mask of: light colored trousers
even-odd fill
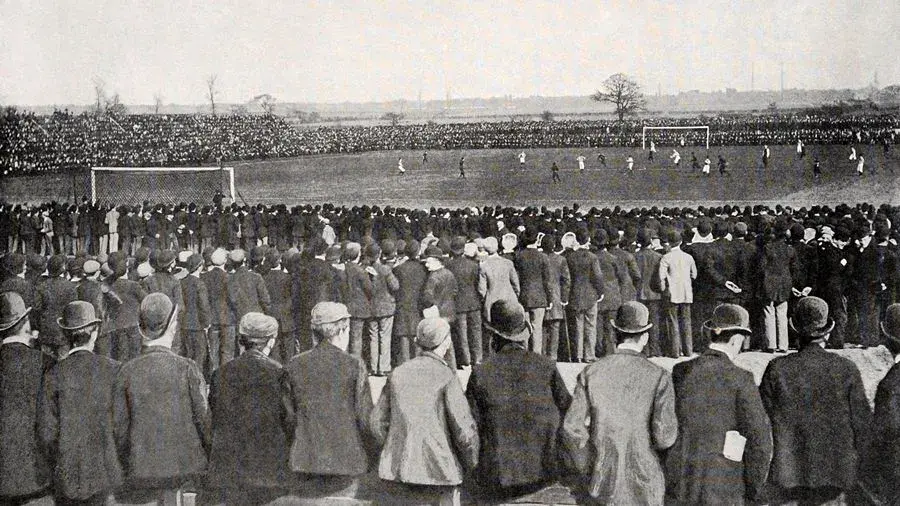
[[[546,311],[546,308],[540,307],[538,308],[528,308],[527,310],[529,319],[533,329],[533,335],[528,348],[533,352],[539,354],[543,354],[543,323]]]
[[[788,342],[788,319],[787,315],[788,307],[788,302],[777,303],[770,301],[764,308],[764,313],[765,331],[767,343],[767,348],[772,349],[787,350],[789,345]]]

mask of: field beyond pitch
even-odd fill
[[[880,146],[861,146],[856,148],[866,159],[866,175],[860,178],[855,175],[855,163],[848,160],[849,146],[809,146],[806,158],[799,160],[793,146],[772,146],[772,159],[767,170],[761,168],[761,146],[694,149],[701,162],[708,155],[712,162],[712,174],[707,177],[690,169],[691,147],[678,149],[682,156],[681,167],[675,170],[670,159],[671,147],[660,147],[654,162],[648,162],[646,151],[630,148],[599,148],[527,149],[526,171],[519,170],[518,150],[428,151],[428,165],[422,165],[422,151],[398,151],[309,156],[300,158],[227,163],[235,168],[236,186],[241,196],[237,202],[296,204],[329,202],[350,205],[387,205],[427,208],[432,206],[511,205],[519,206],[536,205],[561,206],[577,202],[583,206],[661,206],[713,204],[753,204],[757,203],[801,205],[867,202],[900,204],[900,165],[894,150],[885,155]],[[57,174],[5,178],[0,184],[0,197],[11,202],[60,200],[63,195],[72,195],[72,178]],[[727,158],[730,175],[719,176],[715,163],[720,152]],[[824,173],[819,183],[812,179],[812,162],[818,156]],[[561,184],[551,184],[550,165],[555,161],[560,166]],[[624,174],[625,158],[630,155],[635,159],[635,174]],[[465,154],[467,179],[458,178],[458,160]],[[585,155],[587,171],[578,172],[576,156]],[[397,159],[402,155],[406,174],[398,176]],[[598,160],[598,153],[604,153],[608,165],[604,168]]]

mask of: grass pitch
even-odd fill
[[[697,148],[679,148],[682,158],[680,167],[675,168],[669,157],[672,147],[660,147],[653,162],[648,161],[648,152],[632,148],[598,148],[526,149],[526,170],[519,169],[518,150],[428,151],[428,164],[422,164],[422,151],[395,151],[313,156],[288,159],[228,163],[235,168],[236,185],[242,197],[237,201],[293,204],[330,202],[349,205],[373,204],[414,207],[488,205],[545,205],[620,206],[778,203],[800,205],[866,202],[900,204],[900,161],[893,150],[886,154],[880,146],[857,146],[857,152],[866,157],[865,176],[856,176],[856,162],[849,161],[849,146],[809,146],[805,158],[799,159],[793,146],[770,146],[772,155],[768,170],[761,169],[761,146]],[[0,198],[15,202],[36,202],[71,198],[73,185],[80,198],[86,175],[45,174],[36,176],[7,177],[0,181]],[[709,156],[713,173],[707,177],[690,168],[692,150],[701,161]],[[716,161],[720,152],[728,161],[729,175],[719,176]],[[818,157],[824,172],[820,181],[813,181],[812,163]],[[551,183],[551,163],[560,165],[561,183]],[[458,177],[459,156],[466,155],[466,180]],[[625,158],[633,156],[635,173],[625,173]],[[586,171],[579,172],[576,159],[580,154],[586,157]],[[397,158],[402,157],[406,175],[398,175]],[[600,152],[607,158],[605,168],[597,159]]]

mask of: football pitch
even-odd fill
[[[596,148],[524,149],[527,157],[524,171],[520,167],[517,149],[428,151],[428,163],[423,163],[423,151],[394,151],[308,156],[299,158],[225,163],[234,168],[239,203],[290,204],[386,205],[424,208],[482,205],[549,206],[556,207],[577,203],[582,206],[671,206],[767,203],[799,206],[862,202],[900,204],[900,161],[893,149],[886,154],[881,146],[857,146],[857,152],[866,158],[865,175],[856,176],[856,162],[847,160],[851,149],[846,145],[812,146],[801,160],[793,146],[771,146],[771,160],[766,170],[761,163],[762,146],[718,147],[677,147],[682,159],[678,168],[670,158],[672,147],[659,147],[654,161],[648,161],[648,152],[637,148]],[[80,198],[87,171],[76,176],[51,173],[33,176],[5,177],[0,183],[0,197],[9,202],[38,202],[71,198],[73,187]],[[701,162],[707,157],[711,160],[711,173],[708,177],[691,168],[692,150]],[[728,175],[719,175],[716,164],[720,153],[728,162]],[[813,180],[812,165],[817,158],[821,162],[822,174],[820,181]],[[560,183],[552,183],[550,167],[555,161],[560,168]],[[459,178],[459,158],[464,155],[466,178]],[[627,156],[634,157],[634,173],[625,170]],[[577,156],[585,156],[585,171],[578,171]],[[398,161],[402,157],[406,173],[398,173]],[[601,163],[599,155],[605,156],[606,166]]]

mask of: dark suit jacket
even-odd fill
[[[112,402],[113,385],[120,366],[118,362],[85,350],[79,350],[63,359],[45,374],[39,405],[38,433],[49,460],[54,463],[54,481],[56,493],[68,499],[86,499],[98,493],[111,491],[121,483],[122,473],[116,450],[113,431]]]
[[[211,324],[225,326],[232,325],[230,317],[230,298],[228,287],[228,274],[222,269],[217,267],[201,274],[201,279],[204,283],[206,287],[211,311]]]
[[[445,267],[453,273],[457,283],[457,294],[455,300],[455,308],[457,313],[476,311],[482,309],[482,303],[478,292],[479,272],[479,267],[476,261],[461,255],[452,258],[447,262]]]
[[[194,361],[177,355],[168,348],[157,346],[144,347],[139,356],[123,364],[115,382],[113,398],[114,431],[118,450],[128,485],[137,488],[174,488],[205,473],[210,439],[210,420],[205,391],[206,386],[198,366]]]
[[[295,327],[304,338],[302,342],[311,343],[309,336],[310,332],[309,328],[312,308],[319,302],[328,301],[341,302],[340,286],[333,268],[323,260],[316,257],[304,262],[298,272],[293,274],[291,292],[293,300],[293,314]]]
[[[783,302],[790,298],[793,284],[793,273],[797,268],[796,256],[793,248],[782,239],[778,239],[764,245],[760,253],[759,274],[762,278],[761,292],[760,296],[764,301]]]
[[[622,290],[626,283],[630,284],[631,282],[623,262],[610,252],[604,250],[597,253],[600,264],[600,270],[602,274],[604,299],[598,303],[598,311],[613,311],[618,309],[624,301],[622,295]]]
[[[860,452],[867,447],[872,415],[864,391],[860,373],[855,364],[848,359],[826,351],[813,343],[797,353],[772,360],[765,371],[760,388],[763,403],[771,420],[775,445],[770,481],[782,487],[817,487],[832,486],[848,490],[856,481]]]
[[[580,249],[567,254],[567,260],[571,276],[571,292],[569,298],[569,307],[573,310],[584,310],[596,305],[597,301],[604,292],[603,277],[598,257],[588,250]]]
[[[288,335],[293,333],[294,327],[294,313],[292,305],[292,285],[293,281],[291,275],[279,269],[270,269],[262,276],[271,300],[271,304],[272,316],[275,317],[279,324],[279,333]]]
[[[260,312],[266,314],[271,314],[271,300],[263,279],[258,273],[251,271],[245,266],[241,266],[228,276],[228,290],[232,325],[237,326],[244,315],[250,312]]]
[[[196,331],[205,329],[211,325],[211,312],[208,293],[205,285],[201,279],[192,275],[187,275],[181,282],[182,295],[185,304],[183,313],[184,317],[182,329]]]
[[[251,350],[216,370],[211,380],[209,401],[212,418],[212,442],[207,485],[214,488],[245,487],[275,487],[287,485],[292,474],[287,463],[291,436],[290,415],[281,399],[284,372],[280,364],[256,350]]]
[[[158,271],[148,277],[142,282],[142,286],[148,294],[153,293],[162,293],[168,296],[173,303],[178,305],[180,314],[183,314],[185,306],[181,286],[181,282],[170,273]]]
[[[751,373],[737,366],[722,352],[707,349],[699,358],[676,364],[672,375],[675,391],[679,433],[675,445],[668,451],[667,476],[669,494],[678,504],[693,505],[741,504],[745,499],[752,499],[763,489],[772,456],[772,439],[770,423]],[[727,460],[722,453],[727,431],[737,431],[747,439],[742,463]]]
[[[49,485],[51,476],[51,465],[39,447],[35,429],[37,420],[38,402],[42,376],[53,364],[52,358],[39,350],[20,343],[0,344],[0,497],[31,495],[41,491]]]
[[[283,393],[286,405],[293,414],[294,429],[293,442],[290,452],[290,467],[295,472],[325,475],[358,475],[366,472],[375,455],[368,428],[368,419],[373,407],[366,367],[360,359],[342,351],[327,341],[323,341],[314,348],[293,358],[285,367],[287,377]]]
[[[662,298],[659,289],[659,266],[662,256],[661,254],[649,248],[641,248],[635,254],[635,261],[641,274],[641,281],[636,287],[636,296],[638,301],[658,301]]]
[[[396,310],[395,300],[395,296],[399,288],[399,284],[397,279],[394,275],[391,268],[383,264],[372,264],[379,275],[370,277],[372,284],[372,316],[381,318],[382,317],[393,316]]]
[[[549,260],[546,254],[535,248],[526,248],[519,251],[515,257],[514,264],[518,272],[520,281],[520,287],[519,299],[524,308],[528,309],[535,308],[547,308],[552,300],[552,283]]]
[[[896,504],[900,497],[900,365],[895,364],[878,385],[875,397],[875,408],[872,429],[872,437],[870,446],[863,458],[860,475],[860,488],[866,491],[866,495],[873,496],[882,502],[874,504]]]
[[[455,299],[457,292],[457,282],[451,271],[445,268],[429,272],[423,287],[422,296],[422,307],[427,308],[431,306],[437,306],[440,316],[452,321],[456,314],[455,303]]]
[[[479,430],[480,450],[475,476],[480,485],[491,488],[518,486],[537,483],[554,478],[558,470],[557,438],[561,422],[572,399],[553,360],[512,345],[507,345],[498,353],[474,367],[466,389],[466,394]],[[527,421],[527,430],[523,430],[523,421]]]
[[[422,263],[416,260],[408,260],[393,268],[393,273],[398,280],[399,288],[396,297],[396,311],[393,330],[394,334],[400,336],[415,336],[418,322],[422,319],[421,308],[421,298],[422,292],[428,272]],[[477,284],[477,269],[475,277]]]
[[[612,247],[608,250],[612,255],[616,256],[624,266],[627,274],[624,280],[620,284],[620,289],[622,293],[623,302],[636,300],[637,288],[641,286],[642,280],[642,273],[638,267],[634,254],[619,247]]]
[[[357,263],[347,262],[345,265],[345,273],[343,293],[344,295],[344,303],[347,307],[351,317],[364,319],[373,317],[371,299],[373,292],[372,281],[369,274],[365,272],[364,268]]]
[[[122,302],[108,305],[107,317],[109,330],[113,331],[137,327],[139,323],[139,313],[140,303],[147,294],[146,292],[138,282],[129,280],[123,277],[117,279],[112,283],[111,288],[116,294]]]
[[[63,277],[56,277],[47,280],[38,289],[34,304],[34,311],[37,317],[35,318],[41,342],[56,346],[67,344],[62,331],[58,325],[57,318],[61,317],[64,307],[76,299],[76,286],[70,281]]]
[[[545,315],[545,321],[562,320],[565,316],[563,304],[568,303],[571,286],[571,277],[569,268],[566,259],[561,255],[554,253],[547,255],[550,265],[551,289],[551,296],[550,300],[552,307]]]

